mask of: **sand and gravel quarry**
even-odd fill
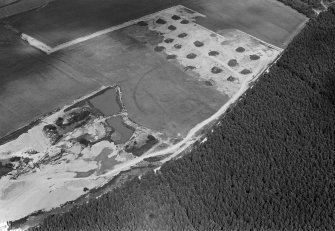
[[[92,0],[55,0],[39,9],[7,18],[0,27],[0,62],[2,70],[0,74],[0,163],[5,169],[0,172],[0,223],[25,218],[29,221],[43,213],[58,208],[61,213],[63,206],[98,191],[122,173],[140,168],[157,169],[165,162],[177,157],[197,142],[206,141],[205,135],[230,106],[234,105],[256,79],[274,63],[290,40],[304,25],[306,18],[285,6],[271,0],[251,0],[246,4],[236,1],[175,0],[171,1],[127,0],[120,2],[103,0],[99,6]],[[8,1],[12,8],[16,2]]]

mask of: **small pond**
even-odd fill
[[[118,96],[116,89],[112,88],[113,89],[109,89],[91,99],[90,98],[90,103],[97,109],[102,112],[105,116],[111,116],[120,113],[121,109],[117,98]]]

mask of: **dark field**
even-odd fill
[[[18,14],[24,12],[36,9],[44,5],[51,0],[3,0],[1,1],[0,2],[0,20],[3,18]]]
[[[1,27],[0,34],[0,137],[13,131],[44,114],[70,103],[75,99],[89,93],[103,85],[119,85],[123,94],[123,100],[130,116],[135,122],[152,129],[166,132],[171,135],[185,135],[190,128],[211,115],[229,99],[212,88],[193,78],[146,46],[128,35],[123,29],[76,45],[48,56],[24,43],[17,35]],[[197,22],[218,32],[223,29],[231,27],[242,29],[266,41],[279,45],[286,42],[289,37],[306,18],[286,6],[270,1],[254,0],[247,6],[241,4],[241,1],[211,1],[151,0],[99,1],[99,5],[93,0],[76,0],[72,1],[58,0],[37,11],[32,11],[10,18],[10,23],[16,28],[53,46],[105,28],[161,10],[173,5],[182,4],[210,16]],[[251,22],[250,17],[255,18]]]
[[[89,93],[103,85],[119,85],[123,94],[123,101],[128,111],[130,118],[136,122],[151,129],[167,132],[169,135],[186,134],[189,129],[211,115],[229,99],[191,77],[182,70],[176,67],[139,42],[128,37],[121,31],[93,39],[53,55],[47,56],[25,44],[12,33],[2,28],[3,34],[16,43],[1,48],[6,55],[2,55],[0,59],[1,73],[1,82],[0,103],[1,107],[0,124],[0,135],[2,136],[24,125],[35,118],[70,103],[75,99]]]
[[[166,8],[172,5],[171,1],[161,0],[113,0],[85,0],[56,0],[40,11],[36,12],[28,12],[11,19],[13,26],[23,32],[43,42],[52,47],[79,37],[87,35],[103,29],[123,23]]]
[[[335,151],[335,42],[335,8],[331,8],[314,19],[292,43],[268,73],[263,75],[258,81],[222,119],[207,135],[207,142],[196,144],[190,153],[174,161],[169,161],[160,168],[159,172],[148,174],[125,185],[121,188],[79,207],[73,208],[69,213],[47,218],[36,230],[89,230],[97,226],[102,230],[183,230],[187,231],[250,230],[276,231],[281,230],[301,230],[312,231],[335,230]]]
[[[226,29],[235,28],[241,30],[262,40],[282,48],[286,47],[288,43],[300,30],[305,23],[307,19],[305,16],[275,0],[214,0],[210,1],[200,0],[189,0],[185,6],[204,14],[208,17],[206,18],[199,18],[198,23],[218,33],[222,30]]]
[[[12,25],[20,31],[29,35],[43,42],[52,47],[115,25],[150,14],[168,7],[180,4],[200,12],[209,17],[198,22],[216,32],[224,29],[235,28],[242,30],[265,41],[281,47],[285,46],[292,35],[295,35],[299,26],[305,22],[306,17],[298,13],[292,9],[274,0],[214,0],[210,1],[204,0],[127,0],[120,1],[116,0],[100,0],[98,4],[95,0],[58,0],[48,4],[47,6],[37,12],[29,12],[14,17],[10,19]]]
[[[16,35],[0,26],[0,117],[0,137],[21,127],[36,118],[44,114],[61,107],[65,104],[90,92],[96,89],[100,86],[85,68],[78,66],[66,64],[59,59],[47,56],[25,44]]]
[[[127,27],[123,30],[117,31],[107,35],[101,36],[55,54],[55,57],[62,56],[65,62],[75,62],[91,68],[94,71],[107,78],[101,79],[101,83],[106,85],[111,83],[116,84],[121,87],[123,104],[124,103],[131,119],[140,124],[158,131],[166,131],[171,135],[186,134],[188,130],[196,124],[207,118],[222,106],[229,98],[217,92],[214,88],[206,87],[205,84],[186,74],[184,70],[177,67],[159,54],[128,35]]]

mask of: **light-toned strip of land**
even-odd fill
[[[200,13],[194,11],[181,5],[177,5],[154,13],[152,14],[147,15],[140,18],[128,21],[119,25],[110,27],[82,37],[73,40],[59,45],[54,47],[50,47],[44,43],[26,34],[21,34],[21,38],[28,42],[30,45],[46,53],[46,54],[50,54],[64,49],[72,46],[100,36],[103,35],[110,33],[135,24],[141,21],[144,21],[149,19],[163,12],[177,8],[185,8],[190,10],[194,12],[199,16],[203,17],[207,17],[206,16]]]
[[[194,143],[202,138],[202,136],[197,135],[201,130],[209,124],[216,121],[226,112],[229,107],[239,100],[242,95],[248,90],[251,85],[251,83],[255,81],[265,72],[277,61],[280,56],[280,54],[273,63],[268,66],[263,68],[256,76],[250,76],[243,82],[239,91],[225,104],[220,108],[217,112],[207,119],[201,122],[191,129],[183,140],[176,144],[166,149],[158,151],[145,154],[130,161],[121,164],[116,168],[103,175],[98,176],[101,177],[107,177],[112,175],[116,175],[121,172],[129,169],[142,161],[146,158],[165,155],[174,153],[163,161],[164,162],[168,161],[177,156],[184,151]],[[97,177],[89,177],[85,179],[93,178],[94,179]]]

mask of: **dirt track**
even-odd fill
[[[48,56],[22,42],[18,36],[9,31],[1,29],[2,40],[6,46],[0,46],[0,50],[4,55],[0,57],[0,67],[4,69],[0,73],[0,102],[1,108],[0,123],[6,126],[0,128],[0,134],[18,126],[44,113],[49,112],[103,85],[109,85],[118,84],[122,90],[123,101],[127,108],[129,117],[136,122],[150,129],[163,132],[171,136],[183,135],[184,139],[163,150],[149,152],[139,158],[131,159],[119,165],[98,179],[92,176],[86,178],[93,181],[106,179],[141,162],[145,158],[174,153],[168,158],[173,158],[200,138],[198,132],[219,118],[248,88],[251,81],[258,77],[260,72],[265,71],[266,65],[252,75],[247,75],[242,79],[239,91],[230,98],[221,93],[194,74],[189,74],[182,65],[175,60],[168,60],[165,53],[155,51],[154,47],[162,43],[164,38],[157,36],[152,40],[146,41],[133,35],[129,28],[124,28],[72,46]],[[204,25],[215,28],[224,35],[222,31],[223,27],[217,26],[218,22],[213,16],[199,21]],[[27,196],[26,201],[33,203],[29,196],[39,200],[32,190],[32,194]],[[67,39],[79,34],[75,33],[69,33],[69,37],[64,36],[60,39]],[[48,207],[57,206],[56,200],[46,200],[55,204]],[[61,185],[66,177],[55,181]],[[200,46],[206,49],[207,44],[204,40]],[[219,41],[219,45],[227,45],[226,41]],[[196,6],[200,9],[202,5],[198,1]],[[210,32],[207,36],[220,35]],[[179,31],[169,25],[168,29]],[[37,187],[41,186],[39,182],[35,182]],[[78,179],[74,177],[74,181],[80,183]],[[202,58],[208,54],[207,49]],[[225,16],[218,14],[220,19]],[[232,50],[239,46],[235,44]],[[77,188],[82,193],[81,186]],[[59,41],[57,36],[54,42]],[[195,32],[188,30],[190,34]],[[254,45],[260,41],[254,41]]]
[[[216,0],[209,1],[203,0],[126,0],[121,1],[115,0],[100,0],[98,5],[94,0],[57,0],[44,7],[43,9],[33,13],[29,12],[17,16],[10,19],[12,25],[20,31],[34,37],[52,47],[95,32],[113,26],[165,9],[172,6],[180,4],[207,15],[208,19],[199,21],[200,24],[216,32],[225,29],[233,28],[242,30],[265,41],[281,47],[285,46],[290,36],[295,33],[297,27],[307,19],[304,16],[275,0],[224,0],[226,1]]]
[[[184,72],[162,58],[158,58],[142,44],[119,32],[107,34],[47,56],[24,43],[14,33],[1,28],[0,63],[0,102],[1,108],[0,125],[0,137],[26,124],[32,120],[98,88],[102,85],[119,84],[125,93],[125,102],[132,118],[139,123],[154,129],[160,130],[164,129],[174,134],[183,133],[202,120],[213,114],[227,99],[189,78]],[[304,18],[286,7],[281,8],[282,16],[276,14],[276,20],[271,19],[271,7],[277,6],[271,1],[261,0],[251,0],[250,5],[242,6],[238,0],[235,4],[230,0],[218,8],[220,1],[216,0],[210,2],[202,0],[185,1],[177,0],[170,1],[160,0],[155,1],[143,0],[111,1],[104,0],[98,7],[91,4],[85,4],[95,2],[91,0],[80,1],[75,9],[68,11],[63,9],[72,8],[71,1],[57,0],[37,12],[26,12],[10,19],[12,25],[20,30],[36,36],[51,44],[58,44],[126,21],[131,18],[145,15],[167,7],[173,4],[182,3],[210,16],[206,19],[201,19],[199,23],[216,31],[229,27],[235,26],[241,29],[246,29],[253,34],[268,41],[281,42],[285,40],[287,33],[293,33],[295,28]],[[267,1],[262,5],[257,5],[258,1]],[[238,16],[242,12],[251,12],[242,16]],[[255,17],[254,21],[250,22],[250,16]],[[128,9],[125,14],[122,9]],[[101,11],[101,7],[107,8]]]

